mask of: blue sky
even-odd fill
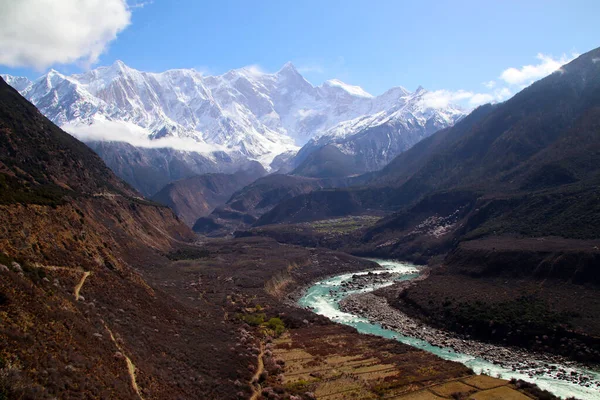
[[[401,85],[412,91],[419,85],[431,90],[491,92],[493,88],[482,85],[494,79],[494,87],[507,86],[514,92],[523,82],[509,84],[499,78],[503,71],[512,67],[519,71],[526,65],[538,66],[545,62],[541,54],[552,60],[567,60],[600,45],[600,1],[437,1],[367,0],[237,1],[156,0],[143,4],[129,2],[129,24],[105,22],[116,34],[116,39],[107,41],[92,59],[98,56],[96,62],[81,62],[53,63],[54,68],[66,73],[78,72],[90,66],[110,64],[119,58],[133,68],[149,71],[161,71],[172,68],[195,68],[212,75],[248,65],[257,65],[264,71],[276,71],[287,61],[292,61],[308,80],[315,84],[334,77],[359,86],[376,95],[391,87]],[[10,68],[11,62],[0,60],[0,72],[37,78],[47,67],[41,60],[34,66]],[[92,21],[109,18],[95,10]]]

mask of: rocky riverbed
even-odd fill
[[[600,381],[591,374],[581,373],[585,367],[556,355],[532,353],[519,348],[505,347],[473,340],[434,328],[410,317],[389,305],[385,297],[379,296],[371,292],[350,294],[339,302],[340,309],[345,312],[367,318],[370,322],[379,324],[386,329],[392,330],[403,336],[412,337],[426,341],[435,346],[452,349],[457,352],[466,354],[483,359],[513,371],[527,374],[531,377],[544,376],[554,379],[574,383],[587,388],[600,388]],[[358,289],[367,288],[384,279],[383,274],[367,274],[354,277],[340,286],[343,293],[346,288]],[[397,293],[407,286],[414,284],[415,280],[400,283],[382,290],[393,291]],[[427,274],[419,276],[416,280],[424,279]]]

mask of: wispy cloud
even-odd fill
[[[168,137],[152,140],[148,138],[150,132],[143,128],[132,123],[123,121],[113,121],[101,119],[102,120],[96,120],[91,124],[76,123],[70,122],[60,127],[82,141],[104,141],[125,142],[137,147],[152,148],[170,148],[185,151],[192,151],[207,154],[212,152],[226,150],[221,146],[208,144],[203,142],[199,142],[191,138]]]
[[[265,72],[261,66],[257,64],[253,64],[251,65],[250,65],[243,67],[243,71],[244,70],[253,75],[261,75],[265,73]]]
[[[468,100],[474,96],[472,92],[461,90],[456,91],[442,90],[428,92],[424,95],[422,100],[424,104],[428,107],[435,108],[444,108],[448,106],[453,103],[459,103]]]
[[[483,104],[492,102],[501,102],[506,100],[513,96],[513,94],[525,88],[534,82],[556,71],[560,70],[561,66],[571,61],[579,55],[574,53],[569,56],[563,54],[561,57],[557,58],[540,53],[536,57],[539,61],[537,64],[518,67],[511,67],[503,70],[498,78],[483,82],[482,86],[488,89],[481,92],[477,92],[462,90],[453,91],[445,90],[439,90],[430,92],[424,97],[424,101],[427,106],[438,108],[442,108],[454,103],[465,105],[471,107],[476,107]],[[593,59],[594,63],[600,61],[600,59]]]
[[[452,104],[459,104],[466,105],[470,107],[476,107],[486,103],[503,101],[510,97],[513,94],[506,88],[502,88],[489,93],[480,93],[462,90],[453,91],[445,90],[439,90],[426,93],[422,100],[425,106],[435,108],[445,108]]]
[[[0,12],[0,64],[12,67],[32,67],[42,70],[54,64],[66,64],[78,62],[88,67],[95,63],[108,46],[131,22],[131,7],[123,0],[64,0],[58,1],[36,0],[20,0],[16,1],[2,1],[2,12]]]
[[[501,73],[500,78],[509,85],[528,85],[532,83],[536,80],[540,79],[560,69],[560,67],[576,58],[579,54],[573,54],[570,56],[563,54],[560,58],[556,59],[551,56],[540,53],[538,53],[537,58],[540,61],[534,65],[526,65],[519,68],[512,67],[505,70]]]
[[[203,76],[209,76],[214,74],[211,68],[207,66],[202,65],[198,66],[192,67],[194,68],[192,69],[199,73]]]

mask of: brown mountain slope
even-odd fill
[[[208,215],[218,206],[225,204],[233,193],[266,174],[266,170],[257,162],[249,163],[247,168],[232,174],[217,173],[200,175],[174,182],[167,185],[151,198],[153,200],[168,206],[189,226],[193,226],[198,218]]]
[[[299,195],[323,188],[347,186],[350,181],[345,178],[334,179],[301,177],[292,175],[272,174],[259,179],[234,193],[224,206],[218,207],[209,215],[198,219],[193,227],[193,231],[210,236],[221,236],[230,234],[237,230],[244,229],[255,223],[258,218],[281,202]]]
[[[149,203],[113,175],[96,154],[54,125],[4,82],[0,80],[0,243],[0,317],[0,365],[2,369],[1,394],[10,398],[79,398],[83,395],[99,398],[136,398],[124,359],[131,349],[133,340],[110,316],[118,310],[129,310],[126,324],[145,324],[139,319],[150,318],[150,312],[167,316],[173,311],[162,295],[152,290],[135,271],[141,260],[169,250],[178,242],[192,240],[194,236],[168,208]],[[165,381],[154,383],[156,392],[174,390],[176,383]],[[168,354],[165,358],[177,363],[177,354]]]

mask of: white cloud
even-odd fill
[[[259,65],[255,64],[251,65],[249,65],[242,68],[245,71],[251,75],[256,76],[262,75],[265,74],[264,70]]]
[[[466,104],[470,107],[476,107],[487,103],[496,102],[500,102],[505,100],[512,96],[512,93],[507,87],[495,89],[492,93],[475,93],[470,91],[460,90],[456,91],[442,90],[427,92],[424,96],[422,101],[425,106],[435,108],[445,108],[452,104]]]
[[[573,54],[569,56],[564,55],[557,59],[540,53],[536,56],[539,61],[538,65],[528,65],[518,68],[509,68],[504,70],[501,74],[498,80],[492,80],[481,83],[489,90],[485,90],[481,93],[463,90],[452,91],[446,90],[440,90],[429,92],[423,97],[423,105],[434,108],[444,108],[451,104],[459,104],[470,107],[476,107],[486,103],[502,102],[513,96],[513,94],[527,87],[536,80],[540,79],[556,71],[562,71],[560,67],[576,58],[579,54]],[[600,57],[592,60],[594,62],[600,62]]]
[[[526,65],[520,68],[511,67],[503,71],[500,78],[510,85],[529,85],[534,81],[542,78],[560,69],[561,66],[571,61],[579,55],[573,53],[570,57],[563,54],[558,60],[550,56],[539,53],[537,56],[539,63],[535,65]]]
[[[125,0],[0,0],[0,64],[12,67],[32,67],[41,70],[55,64],[63,64],[80,62],[87,66],[94,64],[118,34],[131,23],[131,11]]]
[[[492,102],[497,99],[491,94],[487,93],[475,93],[477,94],[473,94],[473,96],[469,98],[469,104],[474,107],[484,104]]]
[[[513,94],[511,90],[505,87],[501,88],[494,91],[494,96],[497,101],[503,101],[511,97],[512,97]]]
[[[422,101],[426,106],[434,108],[445,108],[450,104],[471,98],[473,95],[473,93],[467,91],[461,90],[457,91],[441,90],[436,90],[438,91],[427,92],[423,97]]]
[[[86,124],[70,122],[60,127],[64,130],[80,140],[85,141],[106,141],[125,142],[137,147],[152,148],[171,148],[177,150],[199,152],[199,153],[208,154],[215,151],[225,151],[225,147],[199,142],[191,138],[168,137],[152,140],[148,138],[150,133],[148,130],[129,122],[99,119],[90,124]]]

